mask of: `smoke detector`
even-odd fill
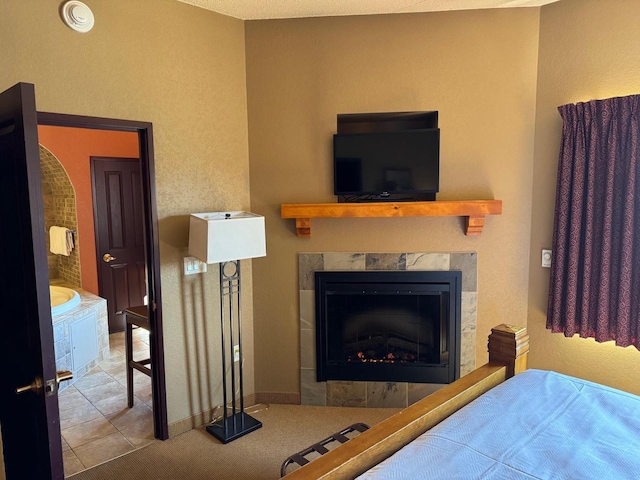
[[[69,0],[62,5],[61,10],[61,15],[63,20],[67,26],[76,31],[84,33],[88,32],[94,27],[94,16],[90,8],[85,4],[76,0]]]

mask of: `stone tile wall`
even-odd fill
[[[301,405],[351,406],[360,407],[405,407],[441,388],[442,384],[417,384],[402,382],[360,382],[338,381],[316,382],[315,306],[314,272],[328,270],[460,270],[462,274],[462,301],[461,376],[475,370],[476,316],[477,294],[477,256],[476,252],[450,253],[327,253],[302,253],[298,255],[299,265],[300,341],[301,353]]]
[[[45,224],[49,272],[49,279],[55,279],[60,278],[73,287],[81,287],[80,261],[77,231],[77,217],[75,192],[67,173],[56,157],[44,147],[40,146],[40,157],[43,195],[45,219]],[[68,257],[51,253],[49,249],[49,228],[54,225],[65,227],[76,232],[74,236],[75,247]]]

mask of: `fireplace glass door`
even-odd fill
[[[457,353],[456,339],[459,334],[459,309],[458,288],[459,272],[317,272],[317,326],[318,368],[318,379],[424,382],[445,383],[456,378],[456,369],[449,358]],[[454,283],[437,278],[428,278],[428,273],[444,274]]]
[[[347,290],[339,288],[327,294],[327,313],[332,320],[328,326],[328,359],[329,363],[352,362],[412,363],[439,364],[448,362],[448,342],[446,325],[449,292],[440,292],[432,286],[414,286],[404,287],[402,292],[392,285],[381,285],[372,290],[368,285],[350,285]],[[357,293],[352,292],[351,287],[357,288]]]

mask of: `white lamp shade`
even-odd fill
[[[266,256],[265,222],[263,216],[243,211],[234,211],[230,212],[216,212],[191,214],[190,219],[189,244],[188,254],[208,264]]]

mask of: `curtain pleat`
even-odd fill
[[[640,330],[640,170],[640,141],[638,115],[640,96],[636,95],[560,106],[559,111],[563,121],[562,139],[559,158],[553,241],[553,260],[551,270],[547,325],[553,332],[561,332],[568,336],[592,337],[601,342],[613,340],[620,346],[638,345]]]

